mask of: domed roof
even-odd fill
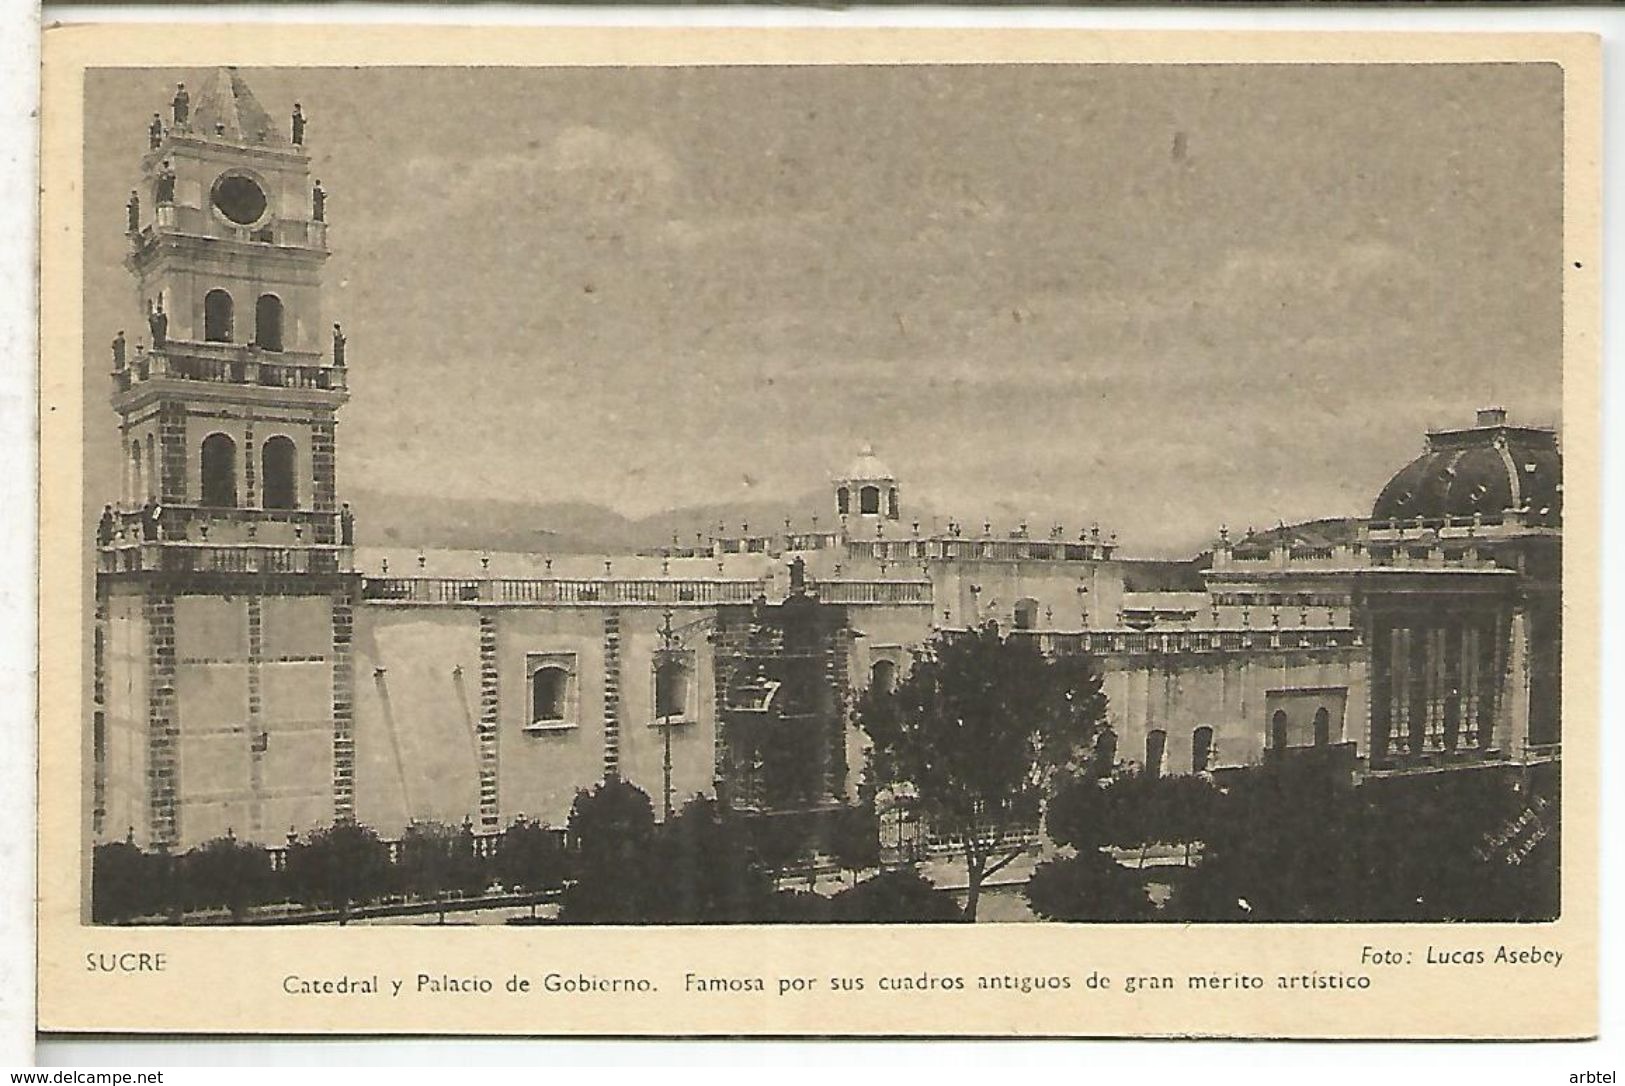
[[[851,480],[895,480],[895,477],[889,468],[878,458],[872,445],[865,442],[856,459],[847,468],[841,478]]]
[[[1479,425],[1469,429],[1429,432],[1427,451],[1400,470],[1381,491],[1373,507],[1372,519],[1380,521],[1499,515],[1510,509],[1527,511],[1532,524],[1561,524],[1561,457],[1553,429],[1506,425],[1504,411],[1480,411]]]

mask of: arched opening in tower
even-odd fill
[[[863,486],[859,492],[860,514],[867,515],[878,515],[880,511],[880,489],[875,486]]]
[[[267,440],[262,449],[263,507],[267,509],[292,509],[297,507],[297,491],[295,470],[296,452],[293,441],[286,436],[278,435]]]
[[[235,444],[229,436],[215,432],[204,439],[201,450],[202,497],[201,505],[217,507],[234,507],[237,503],[236,481]]]
[[[281,301],[275,294],[263,294],[257,299],[256,310],[255,344],[265,351],[279,352],[283,351],[283,306]]]
[[[222,289],[208,291],[204,301],[204,338],[206,342],[217,342],[228,343],[233,342],[234,303],[230,293]]]

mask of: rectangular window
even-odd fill
[[[527,719],[525,731],[535,733],[574,729],[578,723],[578,690],[576,657],[574,653],[531,653],[526,656],[527,698]]]

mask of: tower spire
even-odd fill
[[[191,134],[207,139],[224,139],[235,143],[268,146],[286,146],[287,142],[273,118],[258,100],[241,74],[235,67],[222,67],[213,71],[197,96],[191,111]]]

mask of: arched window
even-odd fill
[[[850,491],[848,487],[843,486],[838,488],[836,493],[837,501],[837,510],[839,515],[847,515],[850,511]]]
[[[1284,710],[1276,710],[1271,719],[1271,725],[1270,742],[1272,749],[1281,750],[1286,748],[1288,739],[1288,717]]]
[[[1038,616],[1038,602],[1030,598],[1024,598],[1017,601],[1014,608],[1013,623],[1015,630],[1032,630],[1036,628]]]
[[[898,519],[900,515],[900,509],[898,489],[895,486],[888,489],[887,502],[887,514],[890,519]]]
[[[258,299],[256,305],[255,344],[265,351],[279,352],[283,350],[283,306],[281,301],[275,294],[263,294]]]
[[[1330,722],[1328,710],[1324,706],[1317,708],[1313,718],[1314,742],[1315,746],[1325,746],[1330,744]]]
[[[208,291],[204,301],[204,339],[208,342],[233,342],[234,303],[230,292],[220,289]]]
[[[1192,772],[1198,774],[1206,772],[1211,768],[1213,748],[1213,729],[1208,726],[1200,726],[1192,731]]]
[[[897,679],[897,666],[894,661],[887,659],[882,659],[874,662],[871,668],[870,689],[878,693],[890,693],[895,690]]]
[[[278,435],[270,438],[263,444],[261,457],[263,494],[262,507],[268,509],[292,509],[297,507],[297,493],[295,467],[296,453],[294,442],[286,436]]]
[[[680,660],[667,660],[657,666],[655,674],[655,714],[660,720],[685,719],[688,709],[688,667]]]
[[[1098,734],[1094,745],[1093,764],[1094,776],[1101,778],[1110,777],[1116,764],[1117,738],[1115,732],[1108,727]]]
[[[880,489],[875,486],[865,486],[860,489],[859,496],[859,508],[860,514],[869,515],[878,515],[880,511]]]
[[[1145,774],[1152,778],[1159,778],[1164,773],[1167,736],[1164,730],[1154,729],[1147,734],[1146,745]]]
[[[214,433],[204,439],[201,450],[202,506],[233,507],[237,505],[235,445],[230,437],[221,433]]]
[[[531,709],[532,721],[537,723],[560,722],[566,720],[567,698],[569,675],[562,667],[540,667],[532,674],[531,693]]]
[[[157,465],[155,437],[149,433],[146,443],[146,459],[145,463],[146,485],[146,496],[155,500],[161,498]]]

